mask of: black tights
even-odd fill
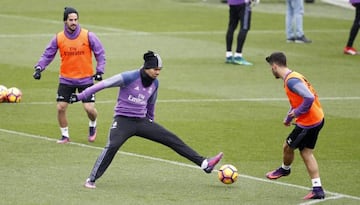
[[[349,37],[347,43],[347,47],[353,47],[353,44],[356,37],[358,33],[360,26],[360,3],[354,5],[356,9],[355,16],[355,20],[354,18],[353,24],[350,31]]]

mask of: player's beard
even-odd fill
[[[273,70],[272,71],[272,72],[275,78],[278,79],[280,78],[279,74]]]
[[[75,31],[77,27],[77,25],[75,24],[71,24],[73,25],[68,26],[68,29],[71,33]]]

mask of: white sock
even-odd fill
[[[286,170],[289,170],[291,167],[291,165],[287,166],[283,163],[281,167]]]
[[[62,136],[69,138],[69,132],[68,127],[62,127],[64,128],[60,128],[60,129]]]
[[[96,127],[96,120],[94,121],[89,121],[89,127]]]
[[[315,178],[311,180],[312,182],[312,186],[315,187],[321,187],[322,185],[321,186],[321,182],[320,178]]]
[[[208,160],[206,159],[204,160],[203,161],[201,165],[201,169],[204,169],[208,167]]]
[[[236,51],[235,56],[236,57],[242,57],[242,53],[237,53]]]
[[[231,57],[233,55],[231,51],[227,51],[226,53],[226,57]]]

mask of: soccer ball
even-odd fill
[[[221,182],[225,184],[231,184],[237,181],[238,175],[239,175],[238,172],[237,168],[235,166],[228,164],[221,166],[218,172],[218,177]]]
[[[19,103],[21,101],[22,95],[22,94],[21,90],[15,87],[12,87],[8,89],[7,97],[7,101],[11,103]]]
[[[7,100],[7,95],[8,91],[6,90],[8,90],[4,85],[0,85],[0,103],[2,102],[6,102]]]

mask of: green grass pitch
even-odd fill
[[[40,81],[32,79],[33,67],[54,34],[62,29],[62,13],[67,1],[17,1],[3,0],[0,9],[0,84],[9,87],[19,87],[23,93],[22,102],[17,104],[0,103],[0,204],[144,204],[307,204],[301,199],[310,189],[311,183],[300,157],[297,152],[291,175],[275,181],[265,179],[265,173],[281,164],[282,143],[291,129],[283,126],[282,121],[289,106],[284,93],[281,80],[274,79],[264,58],[274,51],[284,51],[288,56],[289,67],[304,74],[318,91],[326,116],[326,124],[320,135],[315,152],[319,165],[322,183],[327,193],[326,200],[309,202],[315,204],[359,204],[360,198],[360,161],[359,136],[360,112],[359,107],[360,95],[359,56],[347,56],[342,53],[354,15],[354,10],[337,7],[317,1],[313,4],[305,4],[304,30],[307,37],[313,40],[312,45],[290,44],[285,42],[284,20],[285,4],[283,0],[263,1],[253,9],[252,24],[244,48],[244,56],[255,66],[247,67],[225,64],[225,36],[228,14],[227,6],[216,0],[165,0],[147,1],[143,0],[75,1],[71,5],[79,10],[81,26],[96,33],[106,48],[107,64],[105,77],[124,71],[138,68],[142,63],[142,54],[151,48],[162,56],[164,67],[160,75],[160,87],[156,115],[157,121],[177,134],[188,144],[205,156],[211,156],[222,150],[225,155],[220,164],[232,164],[238,168],[240,175],[238,181],[230,186],[222,184],[215,173],[208,175],[185,159],[163,146],[135,137],[126,143],[102,178],[98,180],[96,190],[84,189],[82,185],[106,141],[118,89],[107,89],[97,94],[98,124],[98,140],[92,144],[87,142],[87,118],[80,104],[69,105],[68,114],[72,144],[58,146],[54,141],[60,137],[56,116],[55,96],[58,82],[59,57],[44,72]],[[354,46],[360,48],[357,38]]]

